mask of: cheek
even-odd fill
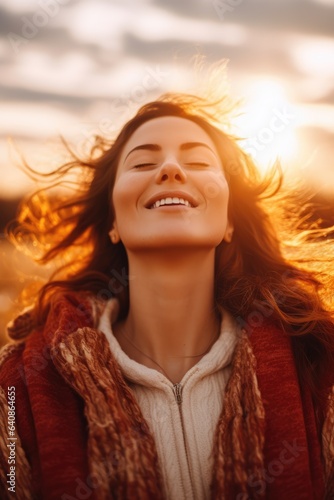
[[[124,195],[123,194],[122,189],[120,189],[118,185],[115,185],[112,196],[112,202],[114,210],[115,216],[116,217],[122,211],[121,208],[123,204]]]
[[[115,228],[116,227],[121,238],[123,241],[124,235],[124,228],[128,227],[130,218],[129,213],[129,208],[128,210],[129,203],[125,203],[125,193],[121,190],[116,187],[113,192],[112,202],[113,206],[114,218],[113,224]]]
[[[213,175],[203,183],[203,190],[204,196],[207,201],[207,203],[217,210],[221,213],[221,210],[227,210],[229,197],[229,188],[226,180],[223,174],[219,174],[217,175]]]
[[[112,197],[115,216],[117,219],[122,215],[127,213],[132,208],[136,206],[137,197],[137,193],[136,186],[135,182],[128,182],[124,179],[120,178],[115,184]]]
[[[141,196],[145,192],[146,182],[143,175],[140,179],[137,175],[123,174],[115,183],[112,197],[114,212],[114,225],[116,226],[121,239],[126,247],[130,244],[132,238],[139,234],[138,233],[137,229],[139,229],[141,220],[141,214],[139,207],[142,202]]]

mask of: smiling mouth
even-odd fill
[[[184,199],[185,198],[173,197],[165,197],[167,198],[162,198],[154,202],[149,208],[149,209],[153,209],[158,208],[162,206],[183,206],[191,208],[193,208],[193,206],[189,201]]]

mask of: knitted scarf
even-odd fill
[[[16,319],[9,329],[10,336],[18,342],[4,347],[0,364],[1,429],[7,429],[7,387],[15,385],[17,398],[16,485],[16,498],[21,499],[40,498],[70,500],[75,498],[116,499],[163,499],[162,480],[154,440],[132,392],[126,382],[103,334],[95,328],[104,305],[75,293],[61,298],[52,306],[45,327],[31,332],[31,319],[28,312]],[[265,323],[250,331],[244,331],[235,351],[231,374],[224,396],[223,409],[216,430],[213,449],[214,465],[212,473],[211,498],[231,500],[262,499],[309,500],[334,498],[334,392],[330,393],[326,401],[326,416],[320,430],[315,418],[315,409],[308,391],[300,388],[289,338],[272,324]],[[8,488],[7,441],[2,431],[0,443],[0,494],[2,499],[11,498]]]

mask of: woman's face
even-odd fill
[[[228,204],[229,190],[215,145],[209,136],[199,125],[185,118],[167,116],[150,120],[139,127],[133,134],[125,145],[120,158],[113,193],[113,203],[115,211],[114,231],[118,233],[121,240],[128,251],[139,251],[166,248],[215,248],[222,240],[231,227],[228,220]]]

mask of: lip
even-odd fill
[[[149,199],[145,205],[145,208],[150,209],[151,206],[157,201],[163,198],[172,197],[176,197],[181,198],[189,202],[192,206],[191,208],[194,208],[198,206],[198,202],[194,199],[195,198],[188,193],[187,193],[180,191],[164,191],[156,194]]]

